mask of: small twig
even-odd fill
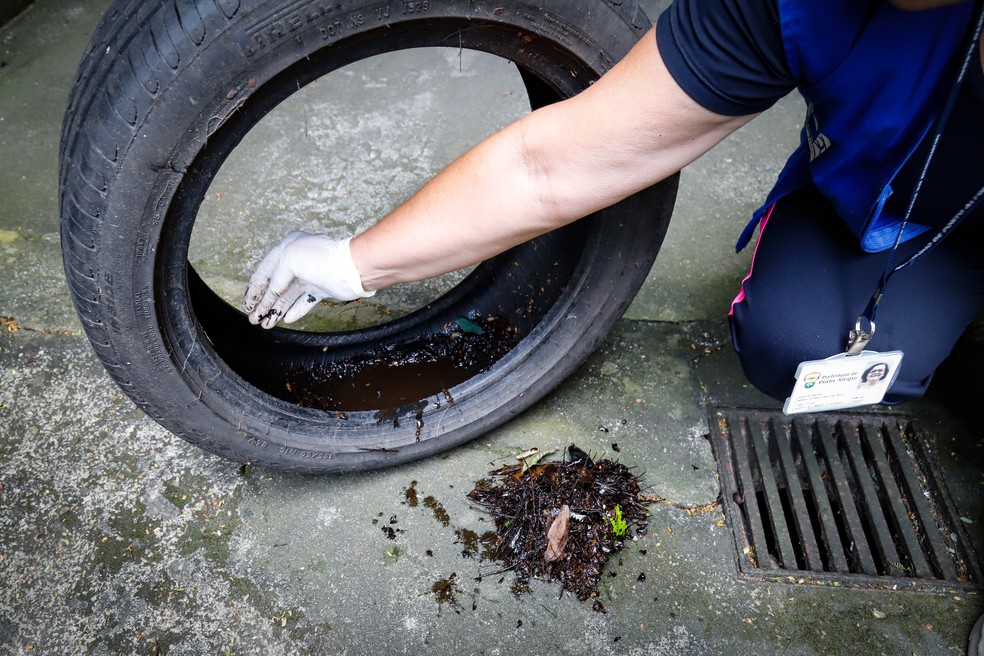
[[[511,571],[517,567],[519,563],[518,562],[497,571],[486,574],[481,574],[474,580],[479,580],[484,577],[490,576],[494,576],[505,573]]]
[[[702,515],[710,512],[720,506],[721,502],[720,494],[713,502],[705,504],[690,506],[671,501],[657,495],[643,495],[641,494],[637,496],[642,503],[657,503],[685,511],[690,516]]]

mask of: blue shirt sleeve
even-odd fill
[[[762,112],[797,87],[789,68],[783,47],[779,18],[778,0],[676,0],[658,17],[656,33],[659,50],[671,74],[689,96],[705,108],[722,115],[739,116]]]

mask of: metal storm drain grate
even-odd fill
[[[725,509],[735,536],[739,571],[742,576],[776,581],[931,590],[978,586],[984,581],[976,557],[939,474],[927,455],[923,437],[915,431],[909,418],[896,415],[801,415],[793,417],[761,412],[717,408],[711,409],[712,439],[721,477]]]

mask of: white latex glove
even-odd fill
[[[366,292],[362,286],[361,278],[352,258],[348,239],[336,240],[300,231],[292,231],[263,258],[250,280],[243,302],[243,307],[249,314],[249,322],[270,329],[283,317],[285,323],[292,323],[306,314],[325,297],[342,301],[349,301],[372,296],[375,292]]]

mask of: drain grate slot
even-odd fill
[[[794,417],[749,410],[717,408],[711,410],[712,439],[723,486],[726,511],[735,536],[739,571],[744,576],[774,580],[900,587],[926,589],[980,586],[983,578],[976,557],[935,465],[927,455],[924,436],[917,433],[910,418],[900,415],[799,415]]]

